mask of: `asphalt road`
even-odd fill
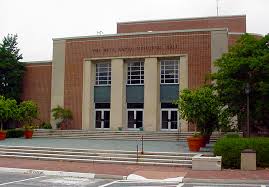
[[[187,183],[182,186],[183,187],[269,187],[269,186],[260,184],[228,184],[212,183]]]
[[[149,182],[135,181],[118,180],[106,179],[91,179],[85,178],[69,177],[53,176],[49,176],[34,174],[26,174],[16,173],[0,172],[0,186],[15,187],[56,187],[62,187],[67,186],[78,187],[76,186],[83,187],[133,187],[158,187],[162,186],[169,187],[269,187],[269,185],[253,184],[219,184],[213,183],[215,184],[205,183],[187,183],[185,184],[176,182],[154,181]]]
[[[82,178],[68,177],[48,176],[40,175],[28,174],[24,174],[6,173],[0,172],[0,186],[17,187],[42,187],[44,186],[49,187],[53,186],[53,187],[74,186],[74,187],[79,186],[92,187],[101,186],[108,183],[112,182],[114,180],[106,179],[92,179]]]

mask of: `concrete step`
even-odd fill
[[[75,131],[71,130],[35,130],[35,133],[42,134],[42,133],[59,134],[99,134],[97,135],[104,134],[135,134],[142,135],[140,134],[147,135],[183,135],[191,135],[195,133],[193,132],[179,132],[175,131],[171,132],[156,132],[138,131],[89,131],[79,130]],[[211,135],[214,136],[218,136],[220,135],[215,133]]]
[[[80,159],[68,158],[50,157],[39,157],[33,156],[15,155],[1,155],[0,153],[0,157],[16,158],[29,159],[45,160],[62,161],[79,162],[98,163],[104,163],[119,164],[138,165],[149,165],[164,166],[183,167],[187,167],[191,168],[192,166],[192,164],[188,163],[169,163],[151,162],[145,162],[137,161],[139,162],[133,161],[127,161],[109,160],[98,160]]]
[[[86,157],[91,158],[98,157],[117,158],[115,157],[124,158],[128,158],[132,159],[137,157],[136,154],[120,154],[102,153],[90,153],[86,154],[86,153],[73,152],[55,151],[50,151],[49,154],[58,155],[70,155],[76,157]],[[191,160],[192,157],[190,156],[175,156],[157,155],[148,155],[144,154],[142,155],[139,151],[139,153],[138,157],[144,159],[142,158],[149,159],[162,159],[181,160]],[[48,154],[48,152],[37,150],[30,150],[24,151],[26,150],[8,149],[1,149],[0,152],[4,154],[5,153],[26,153],[30,155],[39,154]]]
[[[34,138],[52,138],[50,137],[56,138],[73,139],[84,139],[101,140],[135,140],[139,141],[142,139],[139,137],[101,137],[83,136],[34,136]],[[144,138],[144,141],[175,141],[186,142],[187,140],[187,138],[163,138],[158,137],[154,138]],[[209,141],[214,142],[218,139],[212,139]]]
[[[172,137],[188,137],[192,135],[175,134],[128,134],[130,133],[122,134],[116,134],[102,133],[98,134],[88,133],[56,133],[34,133],[34,135],[42,136],[43,135],[66,135],[89,136],[128,136],[133,137],[131,136],[140,137]],[[213,138],[219,138],[219,136],[210,136]]]
[[[26,156],[45,157],[66,158],[71,159],[75,159],[102,160],[106,160],[125,161],[136,161],[137,159],[137,158],[124,157],[114,156],[90,156],[80,155],[82,156],[76,155],[59,154],[41,153],[35,153],[17,152],[10,152],[0,151],[0,154],[10,156],[10,155],[19,156]],[[190,163],[192,162],[191,158],[187,160],[171,159],[167,159],[155,158],[157,159],[139,157],[138,156],[138,161],[145,162],[151,162],[170,163]]]
[[[28,151],[60,151],[72,152],[85,153],[103,153],[122,154],[136,154],[136,151],[115,150],[111,150],[93,149],[84,149],[66,148],[61,148],[45,147],[27,146],[10,146],[0,145],[0,149],[4,149],[8,150],[12,149]],[[173,152],[145,152],[144,155],[158,155],[177,156],[192,156],[196,155],[196,153],[188,152],[189,153]]]
[[[96,138],[101,137],[118,137],[135,138],[142,138],[142,135],[116,135],[102,134],[98,135],[84,134],[54,134],[48,135],[50,134],[44,134],[40,135],[38,134],[34,134],[35,137],[40,137],[49,136],[53,137],[58,136],[67,137],[69,136],[90,137]],[[181,136],[175,135],[175,136],[157,135],[143,135],[144,140],[145,139],[152,138],[161,138],[166,139],[164,138],[170,139],[186,138],[185,139],[189,136],[185,136],[179,135]],[[217,139],[220,137],[211,137],[211,139]]]
[[[58,155],[56,154],[63,155],[81,156],[98,157],[98,156],[105,157],[119,157],[136,158],[138,154],[134,153],[120,153],[96,152],[85,152],[65,151],[45,150],[41,150],[35,149],[37,150],[25,149],[17,149],[7,148],[9,149],[4,148],[0,148],[0,152],[5,153],[3,152],[10,153],[20,153],[39,154],[53,154]],[[147,153],[141,154],[139,151],[139,158],[158,159],[168,159],[189,160],[194,155],[163,155],[157,154],[159,155]]]
[[[131,140],[140,141],[142,137],[142,135],[145,141],[176,141],[185,142],[187,141],[187,137],[192,135],[195,132],[161,132],[163,131],[157,132],[135,131],[95,131],[75,130],[35,130],[34,136],[32,137],[39,138],[54,138],[77,139],[81,139],[104,140]],[[211,137],[210,143],[214,143],[220,136],[220,134],[218,134],[214,133]]]
[[[57,148],[42,147],[20,146],[0,146],[0,157],[25,158],[31,159],[52,160],[76,161],[87,162],[110,163],[140,164],[145,165],[157,165],[178,166],[191,167],[191,160],[195,153],[158,152],[146,152],[143,154],[138,154],[134,151],[103,150],[83,149]]]

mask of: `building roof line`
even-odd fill
[[[163,22],[180,21],[195,20],[212,19],[218,19],[227,18],[242,17],[246,17],[246,15],[229,15],[225,16],[216,16],[200,17],[183,18],[167,19],[150,20],[136,21],[131,21],[121,22],[117,22],[117,24],[142,24],[150,22]]]
[[[23,61],[23,63],[27,64],[25,65],[29,65],[36,64],[34,65],[43,64],[47,64],[52,63],[52,60],[46,60],[42,61]]]
[[[144,35],[151,35],[160,34],[173,33],[177,33],[194,32],[212,31],[227,31],[228,33],[228,28],[207,28],[205,29],[196,29],[180,30],[176,30],[162,31],[142,32],[124,33],[116,34],[98,35],[85,36],[69,37],[57,38],[53,38],[54,41],[63,40],[79,39],[94,38],[101,38],[120,36],[127,36]]]
[[[265,36],[263,34],[255,33],[251,33],[245,32],[247,33],[242,32],[230,32],[227,34],[234,35],[241,35],[246,34],[246,33],[250,35],[263,36],[261,37]]]

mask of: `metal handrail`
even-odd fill
[[[141,154],[144,154],[144,138],[142,134],[141,141],[142,141]]]
[[[138,151],[139,147],[138,149],[138,144],[137,142],[136,151],[136,162],[138,162],[138,153],[139,155]]]

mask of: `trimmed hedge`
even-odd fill
[[[256,152],[257,166],[262,167],[268,167],[269,165],[269,138],[262,137],[252,138],[229,138],[225,137],[223,138],[218,140],[214,146],[214,154],[220,156],[222,156],[222,164],[224,168],[240,168],[241,152],[245,149],[251,149],[256,150]]]
[[[6,137],[9,138],[19,138],[24,136],[24,129],[11,129],[7,130],[7,132]]]

